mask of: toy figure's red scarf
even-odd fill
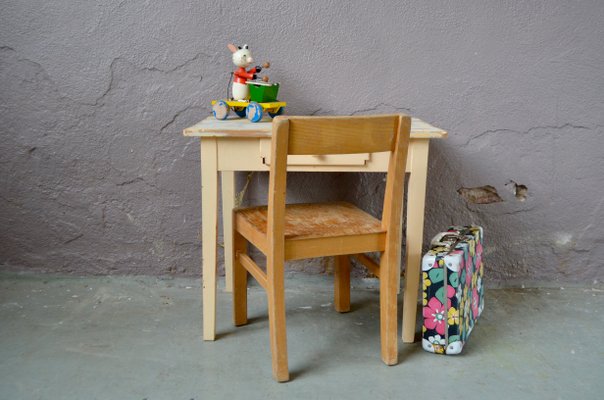
[[[247,71],[243,67],[239,67],[234,73],[234,82],[245,84],[248,79],[254,79],[257,72],[255,67]]]

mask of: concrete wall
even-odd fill
[[[181,130],[209,115],[209,99],[224,96],[228,73],[233,69],[226,43],[249,44],[257,60],[273,62],[268,75],[282,84],[281,98],[289,102],[288,114],[354,114],[405,111],[450,131],[449,140],[432,143],[425,232],[426,240],[450,223],[478,223],[486,229],[488,272],[490,281],[510,285],[539,281],[588,282],[603,279],[604,239],[604,47],[604,7],[601,1],[451,2],[221,1],[10,1],[0,4],[0,261],[4,269],[55,271],[79,274],[198,274],[200,257],[199,158],[198,141],[180,136]],[[299,201],[346,196],[378,214],[382,198],[373,194],[384,186],[380,176],[292,174],[290,198]],[[252,178],[251,201],[262,201],[267,176],[258,173]],[[468,189],[487,185],[494,187],[503,201],[480,205],[474,202],[498,200],[492,192]],[[324,262],[301,266],[319,273],[326,267]],[[323,184],[323,189],[308,191],[299,188],[308,184]],[[345,195],[345,186],[353,186],[354,194]]]

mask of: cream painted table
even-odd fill
[[[232,291],[232,210],[235,204],[235,171],[268,171],[270,163],[271,125],[270,120],[253,123],[245,119],[235,118],[220,122],[210,116],[197,124],[184,130],[184,136],[199,137],[201,149],[202,217],[203,329],[203,340],[215,340],[215,323],[218,203],[218,171],[221,175],[226,291]],[[424,209],[428,162],[429,140],[446,138],[446,132],[418,119],[412,118],[411,137],[406,170],[409,175],[408,187],[406,239],[406,274],[404,295],[402,339],[406,342],[414,342],[424,218]],[[337,172],[386,172],[388,167],[388,153],[321,156],[288,156],[288,171]]]

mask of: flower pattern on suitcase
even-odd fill
[[[483,242],[483,231],[481,227],[473,226],[454,226],[434,237],[430,251],[424,257],[422,262],[423,302],[423,324],[422,329],[424,350],[439,354],[456,354],[460,353],[484,307],[484,297],[482,281],[484,272],[482,256]]]

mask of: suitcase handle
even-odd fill
[[[470,233],[471,233],[471,230],[468,228],[464,228],[458,235],[458,237],[456,241],[451,244],[451,248],[450,249],[447,253],[446,255],[448,255],[452,253],[455,249],[455,248],[460,242],[464,240],[464,237]]]

